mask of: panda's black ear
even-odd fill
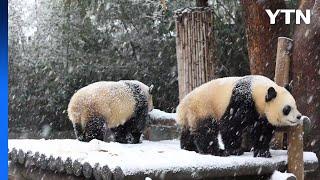
[[[153,83],[151,86],[150,84],[149,90],[149,94],[152,94],[154,86]]]
[[[265,97],[265,101],[268,102],[275,98],[277,95],[277,93],[273,87],[269,87],[268,92],[267,90],[267,95]]]
[[[291,80],[289,84],[285,84],[284,88],[285,86],[285,90],[286,89],[291,93],[293,88],[292,83],[294,81]]]

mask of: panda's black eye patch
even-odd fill
[[[283,109],[283,113],[284,115],[288,115],[290,113],[291,109],[292,108],[288,105],[286,105]]]

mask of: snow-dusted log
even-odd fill
[[[94,179],[99,180],[103,179],[102,178],[101,173],[101,166],[100,168],[99,163],[97,163],[94,165],[93,172],[92,171]]]
[[[51,155],[48,159],[48,167],[51,171],[55,171],[56,169],[55,158]]]
[[[40,162],[39,164],[40,160],[40,153],[37,151],[33,156],[33,160],[35,163],[36,167],[40,168]]]
[[[33,151],[28,151],[26,154],[26,160],[25,165],[28,167],[35,166],[36,162],[36,160],[32,152]]]
[[[108,143],[96,140],[87,143],[76,140],[61,139],[57,140],[28,140],[9,140],[9,154],[17,154],[17,149],[20,149],[24,152],[39,152],[32,155],[37,155],[39,160],[36,163],[38,167],[42,167],[40,172],[54,172],[55,175],[62,174],[69,177],[71,175],[78,178],[90,177],[91,178],[109,180],[113,178],[118,179],[128,178],[143,179],[148,176],[153,179],[166,178],[174,179],[193,178],[210,178],[232,176],[263,175],[271,174],[275,170],[285,170],[287,163],[287,151],[283,150],[271,150],[272,158],[254,158],[252,152],[246,152],[241,156],[222,157],[207,155],[203,155],[193,152],[180,149],[179,140],[170,140],[154,142],[150,141],[144,141],[140,144],[121,144],[113,142]],[[316,155],[311,152],[304,152],[304,156],[305,170],[312,171],[316,169],[318,165],[318,161]],[[50,167],[50,163],[43,168],[43,162],[49,159],[55,159],[55,163],[60,157],[64,165],[64,171],[57,170],[57,162],[54,169]],[[10,155],[11,163],[15,162],[11,158],[15,156]],[[27,167],[27,161],[23,167]],[[44,149],[43,143],[46,145]],[[16,164],[21,164],[16,161]]]
[[[65,169],[64,168],[64,163],[60,156],[58,156],[55,161],[56,167],[56,169],[59,173],[63,173]]]
[[[17,148],[13,148],[11,151],[10,156],[11,154],[11,160],[14,162],[18,162],[18,153],[16,149]]]
[[[123,180],[125,176],[122,170],[118,165],[114,170],[113,173],[113,179],[116,180]]]
[[[48,160],[45,154],[41,154],[39,160],[40,168],[42,169],[46,169],[48,164]]]
[[[69,157],[68,157],[65,162],[64,164],[64,168],[65,168],[67,174],[73,174],[72,163],[72,159]]]
[[[84,177],[89,179],[92,175],[92,169],[91,165],[87,162],[86,161],[83,165],[83,173]]]
[[[19,149],[18,154],[18,161],[20,164],[24,164],[25,162],[25,154],[22,149]]]
[[[79,176],[82,174],[82,164],[77,160],[75,160],[72,165],[72,167],[74,175]]]
[[[112,178],[112,173],[108,166],[109,165],[106,165],[102,167],[101,170],[101,175],[103,180],[111,180]]]

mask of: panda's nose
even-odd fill
[[[298,119],[300,120],[301,119],[301,115],[298,115],[297,118]]]

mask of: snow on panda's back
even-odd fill
[[[152,97],[153,99],[151,92],[153,88],[153,85],[150,86],[150,87],[139,81],[135,80],[121,80],[120,82],[136,84],[137,85],[141,88],[141,92],[147,99],[148,108],[148,112],[152,111],[153,109],[153,102]]]
[[[136,102],[133,93],[127,85],[123,82],[100,81],[89,85],[78,90],[72,97],[69,104],[68,108],[68,112],[69,118],[73,123],[77,122],[82,124],[83,128],[85,126],[86,122],[93,117],[102,116],[107,122],[109,128],[115,127],[126,122],[134,113]]]
[[[182,100],[177,108],[177,113],[178,117],[177,120],[178,124],[185,125],[191,127],[195,127],[198,120],[209,117],[209,116],[213,117],[218,120],[221,118],[229,104],[229,101],[231,97],[233,88],[237,80],[241,79],[241,77],[224,77],[226,78],[221,78],[210,81],[196,88],[187,95]]]

